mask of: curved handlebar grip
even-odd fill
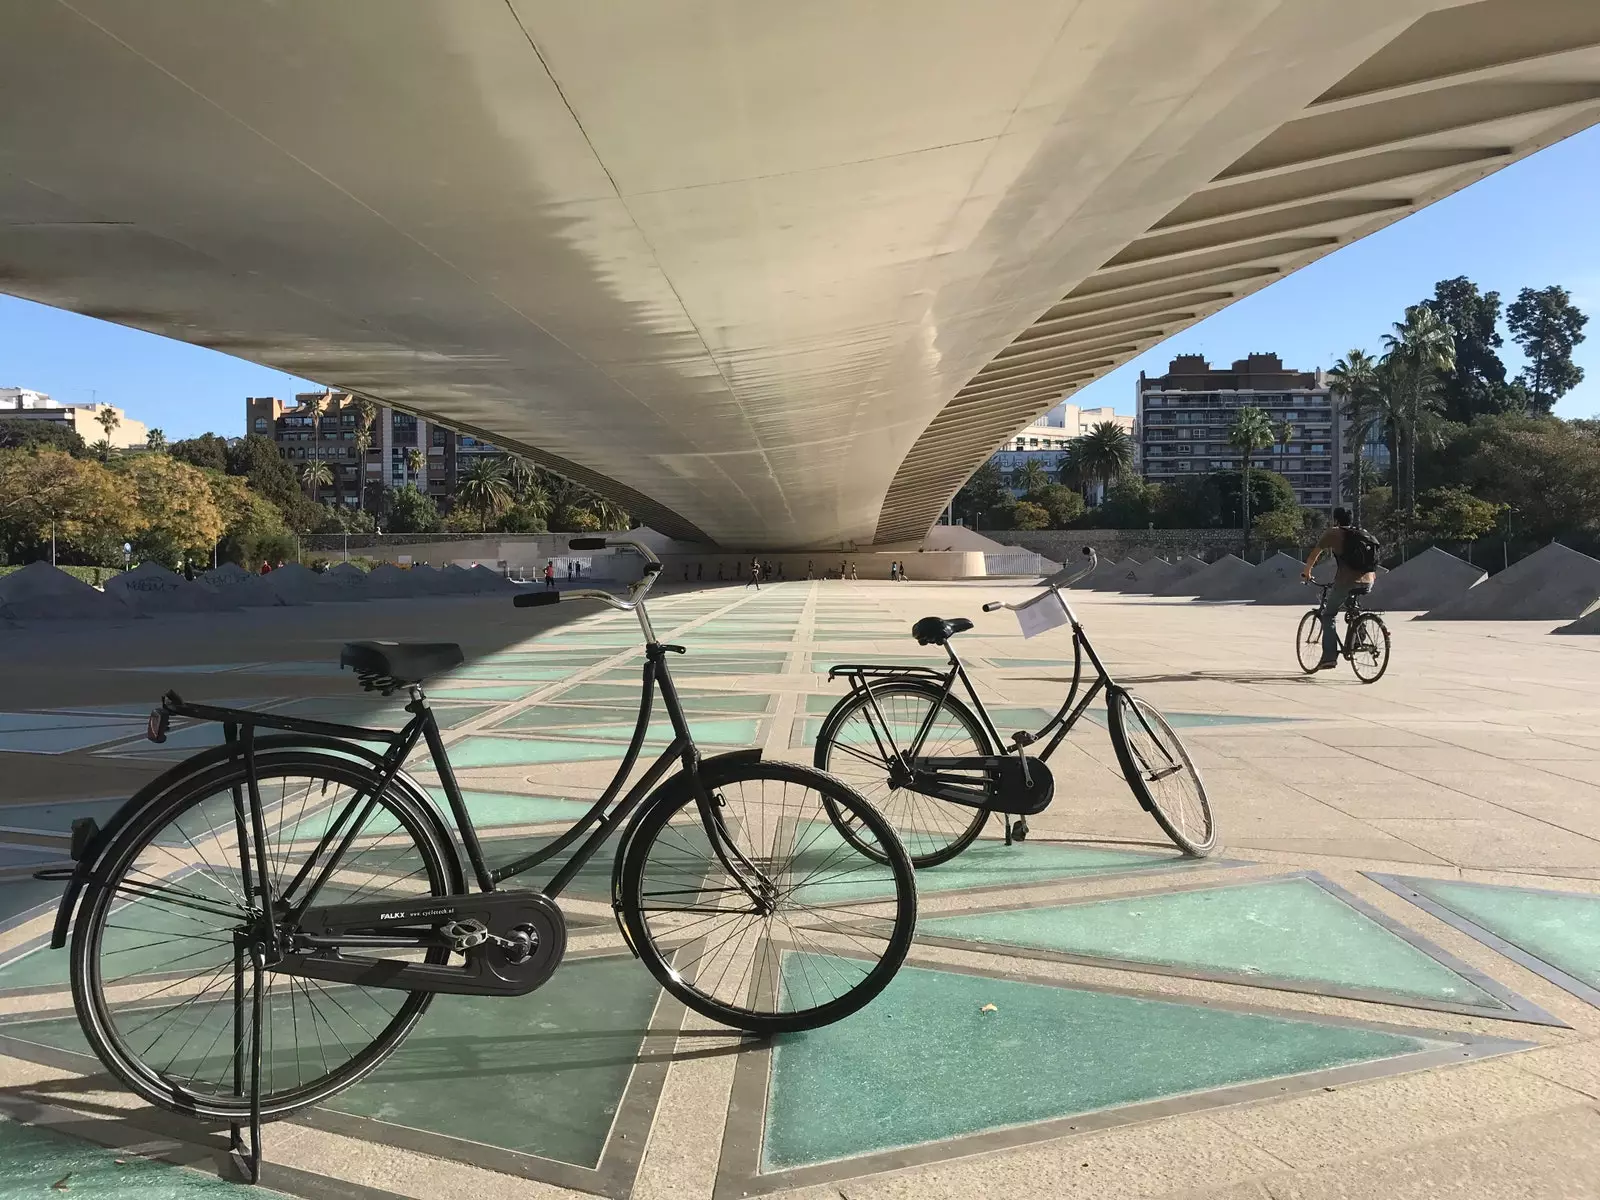
[[[579,537],[569,539],[569,549],[576,550],[597,550],[607,548],[607,540],[602,537]]]
[[[554,591],[543,591],[531,593],[523,593],[512,598],[514,606],[521,608],[545,606],[559,602],[561,598],[561,593]]]
[[[995,611],[1003,607],[1003,602],[990,602],[982,606],[982,611],[987,612]]]

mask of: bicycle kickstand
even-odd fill
[[[249,1141],[247,1146],[243,1137],[241,1124],[231,1124],[229,1131],[229,1153],[247,1183],[260,1184],[262,1171],[261,1096],[261,1052],[264,1017],[263,985],[264,965],[260,948],[252,946],[250,952],[253,974],[253,989],[251,1023]],[[236,1091],[242,1083],[239,1057],[242,1047],[236,1038],[235,1051],[235,1069]],[[236,1027],[240,1024],[236,989]]]

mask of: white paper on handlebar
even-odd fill
[[[1028,639],[1067,623],[1068,617],[1064,607],[1054,591],[1046,591],[1035,599],[1014,609],[1024,638]]]

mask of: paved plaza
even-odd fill
[[[307,1197],[744,1197],[1103,1197],[1318,1198],[1591,1197],[1600,1193],[1600,649],[1600,639],[1550,636],[1551,623],[1389,620],[1395,647],[1387,676],[1366,688],[1345,667],[1308,678],[1295,665],[1293,634],[1302,609],[1069,593],[1112,674],[1168,714],[1205,776],[1224,846],[1203,863],[1181,857],[1134,802],[1096,709],[1053,759],[1057,796],[1024,843],[1005,846],[999,824],[951,864],[921,872],[919,937],[906,967],[878,1000],[840,1024],[767,1042],[742,1039],[685,1012],[628,953],[611,916],[609,856],[598,856],[560,899],[571,929],[567,958],[549,985],[519,1000],[438,997],[415,1032],[380,1070],[324,1107],[266,1128],[267,1186]],[[7,684],[0,744],[0,1200],[60,1190],[131,1200],[221,1193],[222,1136],[140,1106],[99,1072],[73,1017],[64,953],[43,948],[61,887],[28,876],[66,858],[65,827],[75,815],[106,817],[141,783],[219,736],[216,726],[177,727],[162,747],[143,740],[144,716],[163,691],[340,720],[395,721],[400,705],[363,695],[336,666],[340,642],[360,636],[462,641],[469,662],[428,689],[492,861],[508,860],[568,826],[605,787],[633,728],[641,656],[633,618],[579,605],[517,611],[503,598],[349,604],[0,630]],[[801,583],[671,591],[651,603],[659,634],[690,649],[670,662],[701,745],[809,762],[820,719],[845,690],[826,676],[835,661],[943,662],[907,634],[928,613],[975,620],[957,642],[1001,729],[1037,728],[1065,695],[1072,664],[1066,629],[1024,641],[1011,613],[981,614],[984,600],[1026,598],[1026,584]]]

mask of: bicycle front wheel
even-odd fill
[[[357,1081],[392,1053],[428,1005],[431,995],[263,973],[261,1044],[252,1037],[256,970],[244,947],[261,936],[260,878],[243,762],[233,759],[198,773],[135,817],[112,844],[85,893],[70,949],[71,987],[80,1023],[93,1050],[117,1078],[148,1103],[189,1115],[235,1122],[248,1118],[251,1061],[259,1052],[262,1116],[271,1120],[325,1099]],[[369,804],[379,778],[359,762],[313,750],[261,752],[255,761],[267,837],[261,849],[274,896],[280,896],[308,863],[307,881],[327,866],[318,904],[445,895],[462,886],[455,853],[414,797],[393,787]],[[414,957],[443,964],[449,952],[434,948]],[[338,836],[322,843],[341,813],[347,814]]]
[[[1296,653],[1299,664],[1304,673],[1311,674],[1318,670],[1322,659],[1322,622],[1319,610],[1311,609],[1302,616],[1296,633]]]
[[[761,1034],[810,1029],[839,1020],[865,1005],[887,985],[905,958],[914,932],[917,905],[912,865],[887,821],[843,782],[815,769],[780,762],[750,762],[710,768],[706,782],[716,806],[706,813],[687,789],[645,808],[622,850],[621,898],[624,923],[633,947],[662,986],[690,1008],[720,1023]],[[830,808],[848,817],[854,836],[843,837],[830,815]]]
[[[907,754],[921,729],[928,728],[918,754],[923,757],[979,757],[989,754],[989,740],[977,718],[965,705],[934,687],[908,682],[890,682],[850,694],[823,721],[814,752],[814,766],[839,777],[855,789],[890,822],[914,865],[919,869],[938,865],[958,855],[980,835],[990,812],[927,796],[908,788],[894,786],[891,763],[896,750]],[[946,776],[970,776],[975,787],[984,784],[983,770],[945,772]],[[841,813],[834,816],[845,837],[855,836]],[[858,847],[870,854],[870,838]]]
[[[1217,832],[1201,776],[1168,721],[1152,706],[1120,688],[1112,693],[1108,702],[1109,732],[1125,777],[1136,797],[1178,848],[1194,857],[1207,857],[1217,847]]]
[[[1377,682],[1386,673],[1390,650],[1390,636],[1384,621],[1374,613],[1363,613],[1357,619],[1349,634],[1349,658],[1355,674],[1365,685]]]

